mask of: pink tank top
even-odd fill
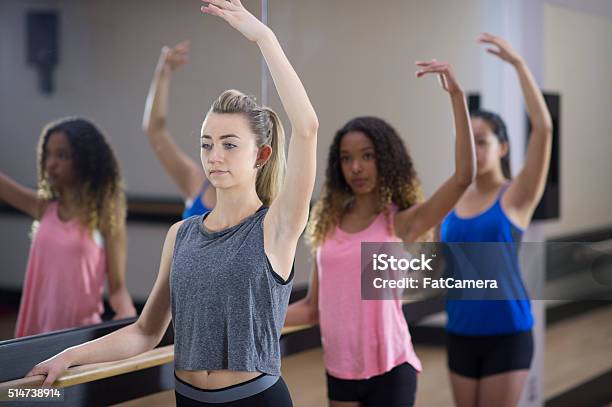
[[[16,328],[15,338],[68,328],[100,323],[103,310],[102,299],[106,270],[105,250],[98,232],[94,237],[76,218],[64,223],[58,216],[58,202],[50,202],[41,220],[31,245]]]
[[[334,233],[317,249],[316,258],[318,271],[319,293],[319,320],[321,332],[325,366],[329,374],[340,379],[366,379],[389,371],[396,366],[407,362],[420,373],[422,369],[421,363],[414,351],[408,327],[402,309],[401,300],[361,300],[361,270],[360,259],[361,242],[401,242],[400,238],[390,233],[385,215],[381,212],[366,229],[355,233],[347,233],[337,227]],[[390,215],[391,224],[395,210]]]

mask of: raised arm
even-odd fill
[[[134,323],[102,337],[77,346],[70,347],[49,359],[38,364],[29,371],[25,376],[42,375],[47,375],[42,387],[50,387],[60,375],[69,367],[73,365],[91,364],[126,359],[155,348],[162,338],[169,324],[171,318],[169,277],[176,234],[182,221],[173,225],[168,232],[164,243],[158,276],[152,291],[138,320]]]
[[[172,48],[163,47],[161,53],[147,97],[143,119],[143,128],[158,159],[164,168],[179,188],[184,198],[189,199],[197,195],[206,179],[201,166],[189,157],[185,152],[181,150],[172,138],[167,126],[168,96],[171,75],[173,71],[187,62],[188,58],[189,45],[188,41],[184,41]]]
[[[308,218],[309,205],[312,195],[316,173],[316,146],[318,126],[318,120],[304,88],[300,80],[287,59],[272,31],[267,30],[258,43],[268,65],[281,100],[290,120],[292,130],[288,148],[287,169],[286,177],[277,198],[271,205],[267,219],[269,225],[278,232],[275,241],[283,246],[294,247],[299,237],[305,228]]]
[[[203,12],[221,17],[250,40],[257,43],[266,61],[282,103],[291,123],[292,133],[289,145],[287,174],[278,196],[271,205],[264,222],[266,237],[271,230],[271,239],[266,239],[266,254],[276,257],[274,253],[279,253],[278,257],[283,257],[281,269],[287,272],[278,274],[288,277],[296,243],[306,224],[308,217],[309,204],[314,186],[316,167],[316,139],[318,128],[318,120],[301,81],[286,57],[274,33],[244,8],[239,0],[214,0],[208,1],[209,5],[201,8]],[[268,242],[272,245],[274,254],[268,251]]]
[[[0,172],[0,201],[4,202],[27,214],[35,219],[40,219],[45,210],[45,201],[38,197],[35,190],[23,186],[19,184],[12,179]]]
[[[502,38],[484,33],[478,39],[480,43],[491,44],[495,48],[487,48],[488,52],[511,64],[516,70],[524,97],[528,114],[532,127],[524,165],[507,190],[505,199],[508,209],[516,210],[519,217],[523,222],[527,224],[541,197],[544,190],[549,167],[552,142],[552,121],[543,96],[524,59],[513,49],[509,43]]]
[[[428,62],[417,62],[417,66],[421,68],[416,74],[418,78],[428,74],[438,74],[443,88],[449,93],[453,112],[455,132],[455,173],[439,187],[430,198],[424,202],[399,212],[396,216],[396,232],[405,242],[412,242],[432,227],[440,222],[453,207],[473,180],[475,176],[475,157],[473,136],[466,102],[464,93],[457,81],[450,65],[433,60]]]

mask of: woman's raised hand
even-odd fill
[[[189,58],[189,41],[186,40],[181,42],[173,47],[169,47],[165,46],[162,49],[161,56],[163,60],[164,66],[170,68],[171,72],[188,62]]]
[[[234,28],[243,34],[249,41],[257,42],[265,37],[265,35],[269,32],[269,28],[255,17],[241,4],[240,0],[202,0],[209,5],[200,7],[202,12],[220,17],[227,22]]]
[[[513,49],[509,42],[502,38],[493,35],[488,33],[482,33],[478,38],[478,42],[484,44],[490,44],[496,46],[493,48],[487,48],[486,51],[492,54],[497,56],[503,60],[510,63],[510,64],[515,65],[522,60],[521,56]]]
[[[416,64],[420,69],[415,73],[418,78],[428,74],[438,74],[441,85],[450,95],[462,93],[463,91],[456,79],[454,73],[450,64],[442,62],[438,62],[435,58],[430,61],[417,61]]]

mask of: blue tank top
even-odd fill
[[[533,318],[529,299],[513,299],[511,300],[446,300],[446,308],[448,316],[447,330],[455,334],[476,336],[509,334],[529,330],[533,325]],[[494,204],[489,208],[478,215],[467,218],[459,218],[454,209],[442,222],[440,232],[441,241],[449,243],[460,242],[494,242],[519,243],[524,231],[512,223],[501,207],[501,197],[508,186],[504,186]],[[523,292],[518,298],[528,298],[520,274],[518,255],[517,245],[507,245],[505,250],[512,250],[508,255],[499,256],[500,267],[505,272],[504,277],[513,281],[512,287],[516,287]],[[516,293],[507,292],[508,298],[517,298]],[[507,287],[501,284],[500,288]]]
[[[182,214],[182,218],[185,219],[195,215],[201,215],[210,211],[213,208],[209,208],[204,205],[203,201],[205,193],[209,186],[208,181],[205,181],[201,189],[196,197],[192,201],[189,206],[186,206]]]

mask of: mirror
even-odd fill
[[[129,293],[138,310],[142,308],[156,279],[163,241],[169,225],[180,219],[186,197],[162,165],[151,146],[142,126],[146,98],[163,46],[173,46],[183,40],[190,40],[188,62],[171,72],[172,78],[168,96],[167,127],[176,146],[199,166],[199,133],[202,121],[213,100],[225,89],[235,88],[249,94],[260,95],[262,82],[259,50],[238,33],[228,29],[223,22],[201,15],[198,4],[159,2],[153,5],[144,1],[105,4],[58,1],[51,8],[11,0],[3,2],[0,23],[13,40],[0,50],[0,58],[4,62],[1,94],[3,133],[0,151],[0,172],[27,188],[37,188],[37,144],[43,128],[50,120],[68,116],[84,117],[94,122],[113,149],[126,187],[127,205],[127,254],[125,279]],[[1,307],[0,341],[13,338],[33,240],[31,236],[32,218],[0,199],[0,247],[3,269],[0,278]],[[83,276],[83,292],[93,291],[92,295],[70,291],[74,278],[65,278],[53,291],[57,302],[52,307],[25,294],[27,306],[36,308],[44,329],[60,325],[47,324],[51,318],[46,313],[52,308],[63,315],[83,306],[83,299],[92,299],[94,312],[80,319],[81,325],[100,324],[100,287],[104,285],[107,313],[104,318],[112,318],[112,301],[108,302],[112,281],[108,272]],[[50,264],[46,259],[44,264],[36,266],[41,274],[36,282],[51,287],[41,276],[48,276]],[[256,15],[260,15],[261,3],[256,0],[243,2]],[[100,244],[99,235],[91,234],[84,238]]]

